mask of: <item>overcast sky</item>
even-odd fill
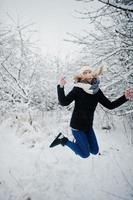
[[[7,11],[12,17],[17,18],[17,15],[18,16],[25,21],[29,21],[37,23],[36,24],[37,29],[39,33],[39,39],[42,41],[40,47],[44,50],[42,51],[46,51],[55,55],[60,52],[64,54],[70,53],[71,51],[76,50],[76,46],[72,44],[64,42],[63,39],[67,37],[66,32],[76,33],[80,33],[82,29],[84,29],[87,23],[86,21],[75,18],[77,17],[72,17],[77,14],[74,11],[74,9],[79,9],[83,4],[79,3],[74,0],[0,0],[0,17],[3,18]]]

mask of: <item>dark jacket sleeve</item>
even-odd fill
[[[58,86],[57,84],[57,91],[59,103],[63,106],[66,106],[70,104],[75,98],[75,93],[73,88],[67,95],[65,95],[64,88],[65,87],[61,88],[59,84]]]
[[[103,105],[105,107],[109,109],[113,109],[118,107],[127,101],[128,101],[125,96],[125,95],[122,96],[114,101],[111,102],[106,96],[105,98],[105,96],[101,90],[99,88],[99,98],[98,96],[99,100],[99,103]]]

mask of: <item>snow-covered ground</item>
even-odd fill
[[[59,146],[52,149],[48,148],[50,143],[58,132],[58,124],[52,124],[51,130],[54,131],[54,135],[50,134],[47,128],[45,133],[36,129],[21,133],[17,126],[12,126],[7,120],[2,122],[0,128],[0,200],[68,200],[120,200],[133,200],[133,146],[127,144],[127,140],[124,134],[120,133],[121,130],[117,129],[111,132],[107,132],[99,129],[95,129],[97,137],[99,142],[101,155],[93,156],[92,155],[86,159],[82,159],[76,155],[66,147]]]

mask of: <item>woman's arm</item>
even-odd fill
[[[63,106],[66,106],[70,104],[75,98],[75,93],[73,88],[66,96],[64,90],[64,86],[66,83],[66,81],[64,77],[62,77],[59,81],[57,87],[57,91],[59,103]]]
[[[60,87],[60,85],[57,85],[57,90],[59,103],[63,106],[68,106],[75,98],[75,96],[74,89],[73,89],[66,95],[65,96],[64,87]]]
[[[125,95],[126,94],[123,95],[119,98],[114,101],[111,102],[103,93],[100,89],[99,91],[99,103],[100,103],[105,107],[109,109],[113,109],[118,107],[127,101],[128,101],[128,100]]]

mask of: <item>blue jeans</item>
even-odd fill
[[[87,131],[89,132],[80,131],[75,129],[72,129],[72,133],[75,139],[75,142],[72,142],[68,140],[68,142],[66,143],[66,147],[67,146],[77,154],[83,158],[86,158],[90,156],[90,153],[95,155],[99,152],[99,148],[95,134],[93,128],[91,128],[91,129]]]

